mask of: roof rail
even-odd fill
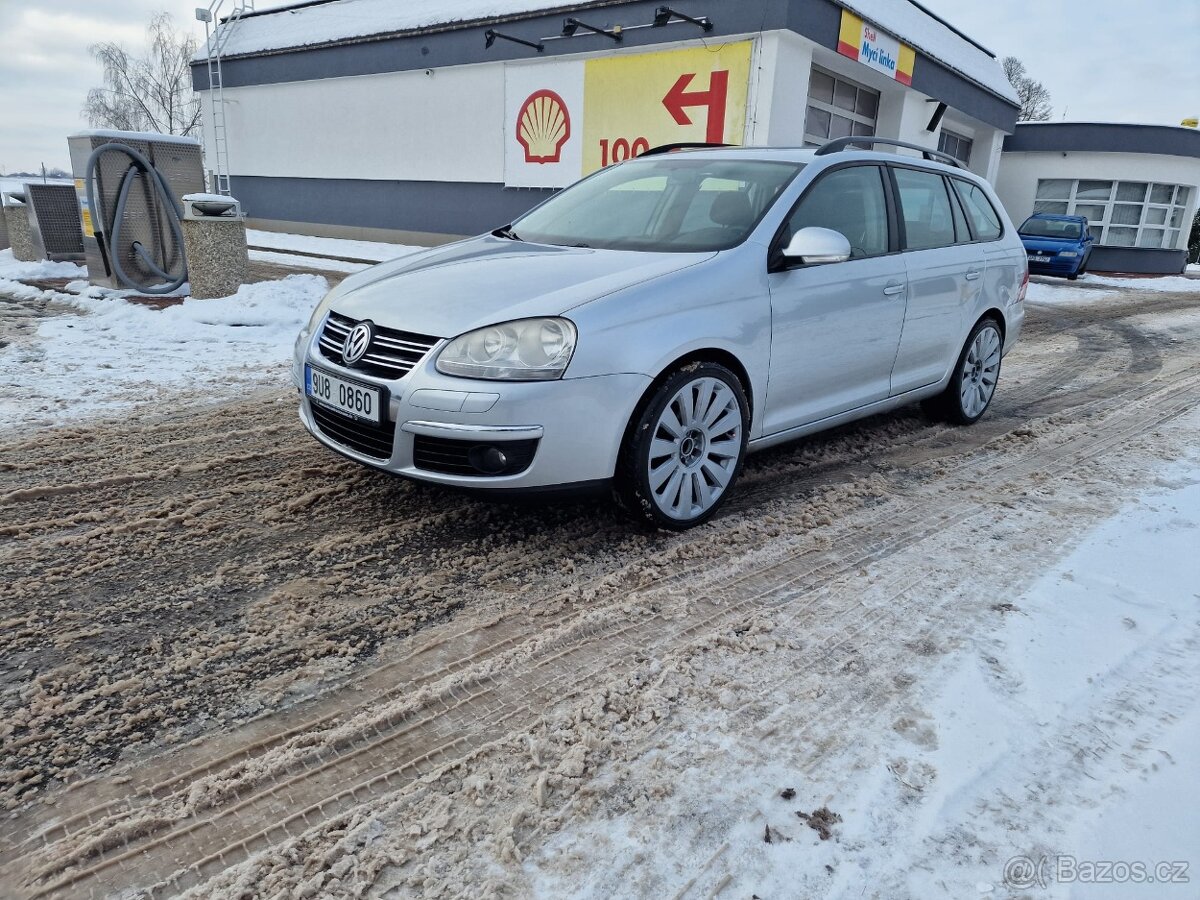
[[[815,155],[825,155],[841,151],[857,144],[881,144],[909,149],[921,152],[926,160],[943,162],[958,168],[964,168],[960,162],[949,154],[908,142],[892,139],[869,136],[855,136],[835,139],[824,144],[815,151]]]
[[[662,145],[654,147],[639,154],[639,158],[648,156],[659,155],[674,152],[678,150],[692,149],[721,148],[735,146],[730,144],[720,143],[692,142],[682,142]]]

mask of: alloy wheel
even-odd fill
[[[684,384],[665,406],[655,425],[647,462],[648,481],[654,502],[665,516],[683,521],[699,517],[713,507],[728,486],[738,466],[742,449],[743,416],[738,398],[726,384],[716,378],[702,377]]]
[[[978,331],[964,358],[961,375],[960,400],[963,413],[970,419],[978,417],[988,405],[996,388],[1001,358],[1002,342],[997,328],[989,324]]]

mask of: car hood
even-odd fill
[[[557,315],[620,290],[696,265],[716,253],[664,253],[603,250],[550,246],[486,236],[435,248],[372,267],[345,280],[330,296],[329,309],[356,319],[369,319],[384,326],[437,337],[453,337],[470,330],[503,321],[534,316]]]

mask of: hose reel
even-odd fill
[[[119,282],[127,287],[149,295],[171,294],[188,280],[182,229],[183,208],[172,193],[164,176],[142,153],[130,146],[117,142],[110,142],[97,147],[89,156],[86,166],[85,182],[89,209],[93,211],[97,236],[107,247],[109,263]],[[165,249],[161,248],[162,266],[142,241],[134,239],[127,242],[124,233],[129,224],[126,213],[130,190],[142,180],[148,184],[152,195],[158,198],[158,208],[162,210],[176,248],[175,259],[168,261]],[[97,163],[105,153],[123,153],[131,162],[122,177],[115,206],[111,210],[97,204],[95,187]],[[140,280],[126,270],[125,263],[131,256],[136,258],[148,273]],[[166,283],[147,283],[155,279]],[[154,223],[157,231],[162,228],[158,223]],[[173,274],[170,268],[178,268]]]

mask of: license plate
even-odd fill
[[[1043,255],[1035,255],[1037,254],[1029,256],[1030,261],[1041,263],[1047,263],[1051,261],[1051,257]]]
[[[382,421],[383,393],[381,389],[351,381],[306,364],[305,369],[305,394],[315,403],[357,419],[378,424]]]

